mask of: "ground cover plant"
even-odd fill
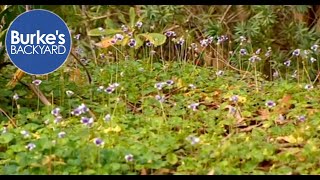
[[[317,7],[304,6],[124,6],[1,6],[1,74],[0,81],[2,85],[0,96],[0,174],[133,174],[138,175],[175,174],[205,174],[209,175],[230,174],[319,174],[319,140],[320,122],[318,81],[319,71],[318,26],[317,11]],[[44,76],[26,75],[10,64],[4,49],[4,36],[10,22],[19,14],[27,10],[37,8],[48,9],[60,15],[69,26],[73,39],[73,47],[68,60],[59,70]],[[293,17],[295,21],[287,21]]]

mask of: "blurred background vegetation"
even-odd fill
[[[79,34],[82,41],[73,42],[74,47],[81,47],[84,51],[84,58],[89,59],[94,59],[97,64],[97,58],[103,50],[95,47],[94,44],[101,40],[102,35],[98,37],[90,34],[91,30],[98,28],[111,29],[121,29],[121,25],[129,25],[132,16],[143,23],[142,28],[138,31],[145,32],[154,32],[163,34],[169,30],[173,31],[177,34],[177,38],[182,37],[186,40],[185,47],[189,47],[191,43],[199,43],[201,39],[212,36],[215,42],[218,37],[225,35],[229,38],[228,43],[221,45],[217,45],[214,43],[202,53],[197,54],[203,62],[198,64],[204,65],[224,67],[226,66],[214,62],[218,61],[225,62],[233,67],[247,70],[251,70],[246,64],[248,59],[256,50],[260,49],[263,55],[262,60],[258,65],[258,69],[267,79],[272,80],[274,72],[293,73],[296,69],[295,64],[300,61],[292,61],[292,65],[291,69],[286,67],[284,63],[292,54],[295,49],[308,50],[304,51],[307,55],[312,45],[317,44],[319,40],[320,24],[320,8],[316,5],[312,6],[302,5],[298,6],[280,5],[275,6],[263,5],[218,5],[206,6],[200,5],[196,6],[180,5],[138,5],[134,6],[122,5],[117,6],[113,5],[71,5],[67,6],[51,5],[30,5],[29,9],[46,9],[54,12],[64,19],[70,29],[73,36]],[[10,63],[5,54],[4,42],[6,30],[14,18],[18,15],[26,11],[26,6],[0,6],[0,17],[1,23],[0,32],[0,69]],[[173,52],[181,50],[174,46],[170,46],[170,42],[166,41],[161,48],[153,49],[162,54],[157,58],[167,61],[176,60],[180,56],[168,55],[171,47]],[[310,56],[304,56],[305,60],[309,65],[307,70],[312,80],[315,79],[318,71],[319,63],[311,63],[307,61]],[[242,47],[248,50],[248,56],[239,61],[239,57],[237,53]],[[133,58],[141,58],[141,54],[145,51],[136,51]],[[246,43],[240,43],[242,37],[246,37]],[[190,56],[185,56],[185,60],[195,60]],[[115,33],[103,34],[107,36]],[[134,12],[130,12],[130,8],[134,10]],[[127,53],[132,56],[132,53]]]

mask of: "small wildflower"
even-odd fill
[[[104,145],[104,141],[102,139],[98,138],[94,138],[94,141],[93,139],[94,144],[96,144],[98,146],[103,146]]]
[[[234,95],[230,97],[230,101],[234,102],[238,102],[239,98],[237,95]]]
[[[165,97],[164,96],[156,95],[155,98],[157,100],[160,102],[164,102],[165,101]]]
[[[81,117],[80,123],[81,122],[83,124],[88,125],[86,126],[91,126],[92,125],[94,121],[92,117],[91,118],[85,117]]]
[[[291,60],[288,60],[284,62],[284,65],[288,67],[291,65]]]
[[[115,39],[111,39],[110,41],[112,45],[116,44],[117,40]]]
[[[132,37],[133,36],[133,32],[129,32],[127,33],[128,37]]]
[[[156,52],[157,51],[151,50],[150,53],[152,55],[154,55]]]
[[[196,111],[198,106],[199,106],[199,103],[193,103],[189,105],[188,104],[188,108],[193,109],[191,110]]]
[[[218,76],[222,76],[224,73],[224,71],[220,70],[216,72],[217,77]]]
[[[51,112],[52,115],[57,116],[60,114],[60,108],[58,107],[56,108],[54,108]]]
[[[126,25],[122,25],[121,28],[123,32],[127,32],[128,31],[128,27]]]
[[[203,47],[207,47],[209,44],[208,39],[202,39],[204,40],[200,40],[200,46]]]
[[[125,158],[126,162],[132,162],[133,160],[133,155],[131,154],[127,154],[126,156],[125,154]]]
[[[304,88],[307,90],[313,89],[313,85],[307,84],[307,86],[306,84]]]
[[[40,80],[33,80],[32,83],[37,86],[38,86],[43,82]]]
[[[62,120],[62,116],[57,116],[54,121],[54,123],[60,123]]]
[[[208,44],[211,44],[214,38],[213,37],[209,37],[207,38]],[[223,38],[224,38],[224,37],[223,36]]]
[[[315,44],[316,45],[311,46],[311,50],[316,51],[317,51],[317,50],[319,46]]]
[[[309,50],[304,50],[304,55],[308,55],[309,54]]]
[[[108,87],[115,88],[120,86],[120,84],[118,83],[114,83],[112,84]]]
[[[283,121],[285,120],[285,118],[281,113],[278,118],[278,120]]]
[[[253,55],[253,56],[249,58],[249,61],[253,63],[256,61],[261,61],[261,58],[256,55]]]
[[[152,45],[153,44],[149,41],[147,41],[146,44],[146,46],[151,47]]]
[[[166,33],[165,31],[165,35],[168,37],[174,36],[173,37],[176,35],[175,32],[171,31],[167,31]]]
[[[232,106],[230,106],[229,109],[228,113],[231,115],[235,115],[236,113],[236,108]]]
[[[297,76],[297,70],[295,70],[291,76],[292,78],[296,78]]]
[[[260,54],[261,50],[261,48],[257,49],[259,50],[256,50],[255,54],[258,55]]]
[[[268,108],[271,108],[277,105],[276,104],[274,101],[268,100],[265,104]]]
[[[73,115],[78,116],[82,114],[82,113],[81,109],[77,108],[75,109],[70,113]]]
[[[197,44],[193,43],[192,42],[190,46],[192,46],[190,47],[194,49],[197,48]]]
[[[67,96],[70,97],[75,94],[74,93],[74,92],[70,90],[67,90],[66,93]]]
[[[136,43],[135,39],[130,39],[129,44],[128,42],[128,46],[133,47],[137,46],[136,45]]]
[[[313,63],[318,60],[312,57],[310,59],[311,64],[312,63]]]
[[[107,114],[104,118],[105,121],[110,121],[111,119],[111,115],[109,114]]]
[[[161,90],[166,83],[160,82],[158,83],[157,83],[153,86],[159,90]]]
[[[247,53],[246,49],[240,49],[240,54],[242,55],[246,55]]]
[[[44,124],[48,125],[50,121],[48,120],[50,119],[48,119],[44,121]]]
[[[177,44],[181,45],[182,46],[184,44],[185,40],[181,37],[177,42]]]
[[[113,87],[109,87],[105,89],[105,93],[106,91],[109,95],[110,94],[115,90]]]
[[[86,105],[82,103],[78,108],[80,109],[82,113],[85,113],[89,111],[89,109]]]
[[[143,24],[141,21],[138,21],[135,25],[136,27],[141,28]]]
[[[78,54],[80,54],[84,52],[83,49],[78,47],[78,48],[75,49],[75,52]]]
[[[104,53],[101,53],[100,56],[101,59],[104,59],[106,57]]]
[[[304,115],[300,115],[299,117],[298,115],[298,120],[304,122],[306,120],[306,116]]]
[[[80,38],[81,34],[78,34],[73,37],[77,40],[81,39]]]
[[[30,151],[34,149],[36,146],[34,143],[30,143],[25,146],[27,150],[28,149]]]
[[[98,27],[99,32],[100,31],[104,31],[105,30],[101,27]]]
[[[104,86],[99,86],[97,89],[97,91],[102,92],[104,88]]]
[[[167,79],[166,84],[170,86],[174,84],[174,81],[172,80],[168,80]]]
[[[244,36],[240,36],[240,42],[242,42],[246,41],[246,38]]]
[[[193,84],[189,84],[188,87],[192,89],[196,89],[196,86]]]
[[[293,51],[292,55],[297,56],[301,55],[300,54],[300,49],[297,49]]]
[[[8,128],[7,127],[3,127],[2,134],[8,133],[7,132]]]
[[[120,34],[115,34],[114,39],[117,39],[115,40],[119,41],[123,40],[124,36]]]
[[[190,141],[191,145],[194,145],[199,143],[200,142],[200,138],[193,136],[189,136],[185,139],[189,141]]]
[[[279,72],[278,71],[274,71],[273,73],[273,77],[278,77],[279,76]]]
[[[140,72],[144,72],[144,68],[141,67],[137,70]]]
[[[15,100],[18,100],[19,98],[18,94],[16,92],[13,96],[14,101]]]
[[[58,135],[59,138],[64,138],[66,134],[65,132],[59,132]]]
[[[24,130],[23,129],[20,133],[22,134],[24,138],[30,137],[30,135],[28,131]]]

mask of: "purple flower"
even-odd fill
[[[313,63],[318,60],[312,57],[310,59],[311,63]]]
[[[216,72],[217,77],[218,76],[222,76],[224,73],[224,71],[220,70]]]
[[[311,50],[316,51],[317,51],[317,50],[319,46],[315,44],[315,46],[314,44],[311,48]]]
[[[135,25],[136,27],[141,28],[143,24],[141,21],[138,21]]]
[[[228,113],[231,115],[235,115],[236,113],[236,108],[232,106],[230,106],[229,109]]]
[[[299,117],[298,115],[298,120],[304,122],[306,120],[306,116],[304,115],[300,115]]]
[[[78,108],[83,112],[81,113],[85,113],[89,111],[89,107],[88,109],[86,105],[82,103]]]
[[[273,77],[278,77],[279,76],[279,72],[278,71],[274,71],[273,73]]]
[[[85,117],[81,117],[81,118],[80,122],[86,125],[94,123],[93,122],[93,118],[91,117],[92,118]]]
[[[121,28],[123,32],[127,32],[128,31],[128,27],[126,25],[122,25]]]
[[[59,138],[64,138],[66,134],[65,132],[59,132],[58,135]]]
[[[82,34],[78,34],[73,37],[78,40],[79,40],[81,35]]]
[[[126,162],[131,162],[135,159],[133,159],[133,155],[132,154],[128,154],[124,156],[126,157],[125,158]]]
[[[199,143],[200,142],[200,138],[193,136],[191,136],[191,135],[187,137],[186,140],[190,141],[191,145],[194,145]]]
[[[188,108],[193,109],[191,110],[196,111],[198,106],[199,106],[199,103],[193,103],[189,105],[188,104]]]
[[[13,96],[14,101],[15,100],[18,100],[19,98],[18,94],[16,92]]]
[[[264,104],[269,108],[271,108],[277,105],[276,104],[274,101],[270,100],[269,100]]]
[[[256,61],[261,61],[261,58],[256,55],[253,55],[253,56],[249,58],[249,61],[253,63]]]
[[[119,41],[123,40],[124,36],[120,34],[115,34],[114,39],[117,39],[115,40]]]
[[[128,42],[128,46],[133,47],[137,46],[136,45],[136,40],[134,39],[130,39],[129,44]]]
[[[82,114],[82,113],[81,109],[77,108],[75,109],[70,113],[73,115],[78,116]]]
[[[54,123],[60,123],[62,120],[62,116],[58,115],[57,117],[56,115],[56,119],[55,117]]]
[[[182,46],[184,44],[185,40],[181,37],[177,42],[177,44]]]
[[[34,143],[30,143],[25,146],[27,150],[28,149],[30,151],[34,149],[36,146]]]
[[[175,32],[171,31],[167,31],[166,33],[165,31],[165,35],[168,37],[175,36]]]
[[[188,87],[192,89],[196,89],[196,86],[193,84],[189,84]]]
[[[284,65],[288,67],[291,65],[291,60],[288,60],[284,62]]]
[[[256,50],[255,54],[258,55],[260,54],[261,50],[261,48],[257,49],[259,50]]]
[[[156,95],[155,98],[157,100],[162,103],[163,102],[165,101],[165,97],[160,95]]]
[[[202,39],[204,40],[200,40],[200,46],[203,47],[207,47],[209,44],[208,39]]]
[[[172,80],[168,80],[167,79],[166,84],[170,86],[174,84],[174,81]]]
[[[101,53],[100,56],[101,59],[104,59],[106,57],[104,53]]]
[[[246,49],[240,49],[240,54],[242,55],[246,55],[247,53]]]
[[[166,83],[164,82],[158,82],[160,83],[156,83],[154,87],[158,89],[159,90],[161,90]]]
[[[146,46],[151,47],[152,45],[153,44],[149,41],[147,41],[146,44]]]
[[[43,82],[40,80],[33,80],[32,83],[37,86],[38,86]]]
[[[300,54],[300,49],[297,49],[293,51],[292,55],[297,56],[301,55]]]
[[[100,138],[94,138],[93,140],[94,144],[96,144],[98,146],[103,146],[104,145],[104,141]]]
[[[109,114],[107,114],[104,118],[105,121],[110,121],[111,119],[111,115]]]
[[[109,86],[109,87],[114,88],[116,88],[120,86],[120,84],[118,83],[114,83],[110,85]]]
[[[237,102],[238,102],[239,98],[237,95],[234,95],[230,97],[230,101]]]
[[[67,96],[70,97],[75,94],[74,93],[74,92],[70,90],[67,90],[66,93]]]
[[[191,49],[192,47],[193,49],[197,48],[197,44],[195,43],[191,43],[190,47],[191,45]]]
[[[28,131],[24,130],[23,129],[20,133],[22,134],[24,138],[26,138],[30,137],[30,135]]]
[[[240,36],[240,42],[246,41],[246,38],[244,36]]]
[[[113,87],[109,87],[105,89],[105,93],[106,91],[109,95],[110,94],[115,90]]]
[[[99,86],[97,89],[97,91],[102,92],[104,88],[104,86]]]
[[[309,84],[307,84],[307,86],[306,84],[304,88],[307,90],[313,89],[313,85]]]

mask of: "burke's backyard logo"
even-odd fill
[[[29,74],[36,75],[42,75],[50,73],[56,70],[64,64],[70,52],[71,46],[71,37],[69,29],[63,20],[55,14],[46,10],[32,10],[19,15],[12,23],[9,28],[6,37],[6,48],[9,58],[16,67]]]

